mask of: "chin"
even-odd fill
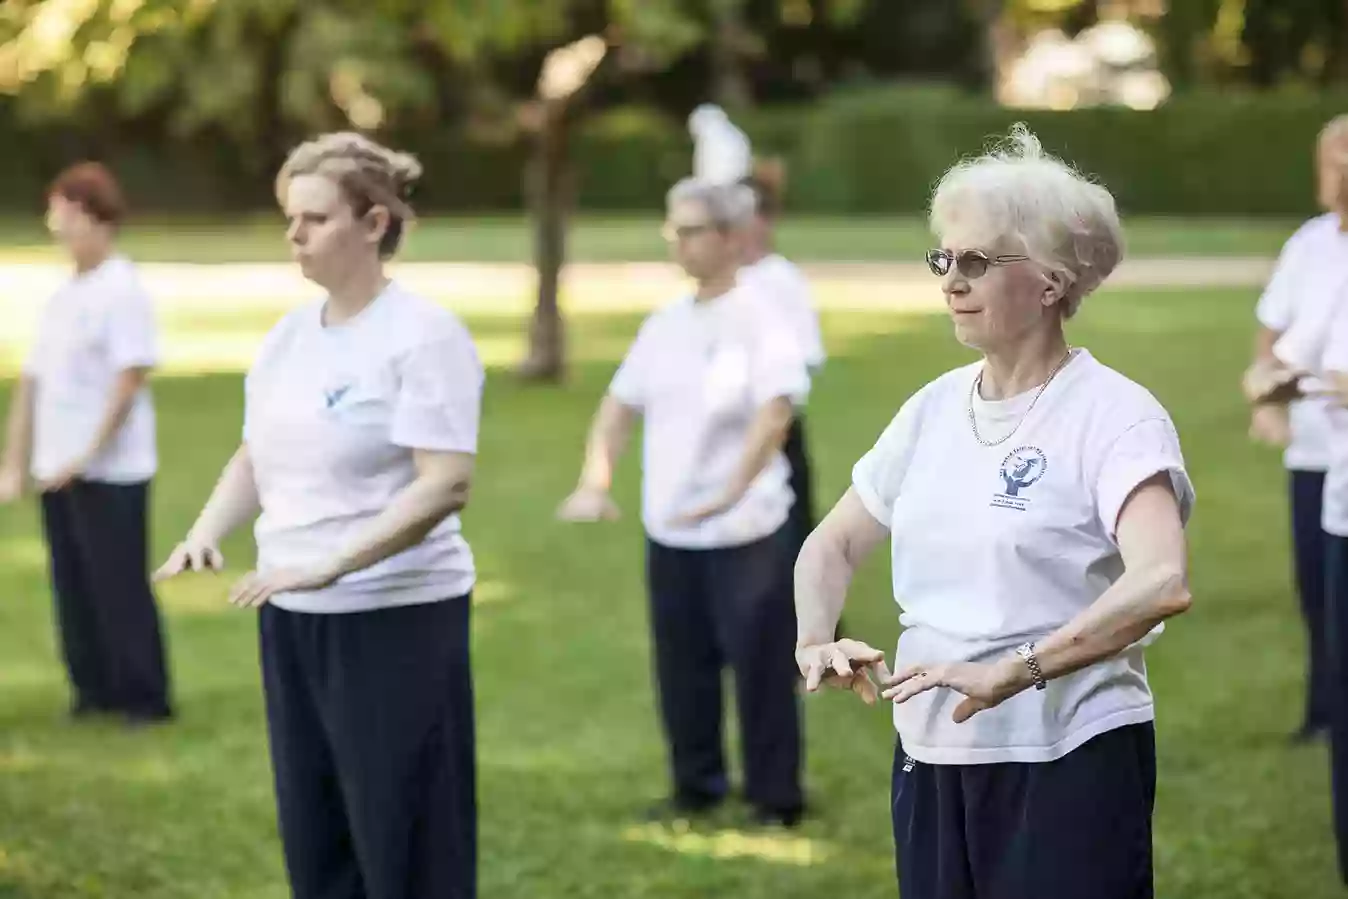
[[[956,340],[964,346],[981,352],[984,344],[983,335],[976,330],[960,323],[956,321],[953,329]]]

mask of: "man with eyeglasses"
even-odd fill
[[[745,231],[755,209],[749,187],[687,179],[671,190],[664,233],[680,266],[695,281],[695,289],[649,316],[603,398],[590,433],[579,484],[558,512],[568,522],[613,519],[619,514],[609,494],[613,467],[638,416],[644,419],[642,471],[643,521],[647,535],[647,573],[660,707],[670,753],[674,794],[656,810],[661,817],[702,814],[719,805],[729,792],[722,742],[722,671],[727,665],[733,671],[744,755],[744,796],[757,823],[794,826],[802,816],[801,747],[791,574],[795,547],[789,519],[793,498],[782,448],[797,405],[807,397],[809,380],[803,348],[784,316],[774,314],[769,296],[736,285]]]

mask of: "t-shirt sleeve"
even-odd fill
[[[870,514],[879,522],[887,527],[891,524],[895,504],[900,494],[901,486],[907,474],[916,444],[922,407],[925,395],[925,389],[909,399],[881,434],[874,446],[854,466],[852,476],[853,488]]]
[[[1320,363],[1320,370],[1325,373],[1334,372],[1348,375],[1348,291],[1339,302],[1327,328]]]
[[[812,291],[808,280],[798,268],[791,266],[785,274],[783,288],[791,313],[793,326],[801,343],[807,366],[812,371],[821,368],[827,359],[823,341],[818,313],[814,305]]]
[[[1293,318],[1295,297],[1292,283],[1295,278],[1297,249],[1304,234],[1299,231],[1288,240],[1280,253],[1272,275],[1256,306],[1256,317],[1260,324],[1271,330],[1280,332],[1288,330]]]
[[[398,383],[392,418],[391,439],[394,444],[410,448],[442,452],[476,453],[479,432],[480,408],[484,382],[484,371],[472,340],[466,329],[459,324],[444,335],[417,345],[400,358],[397,369]]]
[[[133,368],[151,367],[158,363],[157,325],[153,303],[149,295],[137,281],[129,280],[108,308],[107,331],[107,342],[110,361],[118,372]]]
[[[1184,463],[1177,432],[1168,418],[1156,417],[1138,422],[1113,439],[1101,457],[1095,487],[1095,499],[1099,519],[1112,541],[1115,537],[1119,516],[1127,500],[1142,483],[1159,474],[1167,474],[1178,502],[1182,523],[1187,524],[1195,502],[1195,493]]]
[[[653,321],[649,318],[642,326],[610,383],[608,393],[625,406],[637,409],[644,407],[652,362],[651,355],[652,331]]]
[[[751,387],[754,404],[761,406],[779,398],[787,398],[794,405],[801,406],[809,399],[810,379],[805,352],[797,335],[789,324],[779,318],[761,322],[753,331],[754,335],[751,366]]]

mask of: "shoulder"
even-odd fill
[[[1287,239],[1283,246],[1283,253],[1295,252],[1320,240],[1335,234],[1338,230],[1338,217],[1336,213],[1326,213],[1307,220]]]
[[[122,256],[116,256],[107,260],[98,270],[95,290],[119,301],[138,304],[148,303],[150,299],[138,269],[132,261]]]
[[[306,302],[284,314],[267,332],[260,343],[255,359],[255,365],[273,355],[289,343],[299,334],[307,328],[315,325],[320,318],[323,301],[317,300]]]
[[[388,303],[388,322],[403,346],[466,340],[471,342],[470,332],[459,316],[449,309],[427,298],[394,285],[386,299]]]
[[[908,402],[926,407],[951,397],[962,398],[969,392],[972,382],[983,364],[979,361],[949,370],[931,381],[914,393]]]
[[[958,367],[946,372],[918,388],[900,406],[890,422],[889,429],[900,429],[916,433],[924,419],[928,418],[937,409],[962,400],[966,396],[981,362]]]
[[[1168,411],[1148,388],[1090,356],[1083,361],[1082,383],[1086,388],[1081,397],[1081,412],[1085,415],[1090,430],[1110,442],[1143,422],[1160,421],[1173,431],[1174,427]]]
[[[642,321],[638,329],[637,339],[648,338],[661,332],[676,324],[687,316],[692,306],[692,300],[690,296],[682,295],[676,298],[662,303],[649,312]]]
[[[778,288],[804,288],[809,285],[803,272],[796,264],[777,253],[765,257],[752,265],[744,267],[742,271],[745,276],[744,280],[752,284],[771,285]]]

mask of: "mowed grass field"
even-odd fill
[[[515,314],[467,316],[491,369],[486,395],[477,486],[464,523],[478,560],[474,645],[480,754],[481,894],[486,899],[888,897],[895,895],[887,799],[893,736],[887,711],[836,693],[807,697],[808,783],[816,814],[797,832],[753,832],[726,821],[688,830],[644,825],[639,814],[667,788],[651,685],[635,449],[626,458],[616,486],[624,520],[589,528],[560,526],[551,514],[574,480],[589,417],[640,317],[579,310],[570,321],[577,362],[563,387],[522,386],[508,373],[525,325]],[[1160,785],[1157,818],[1157,895],[1166,899],[1312,899],[1339,895],[1330,833],[1327,758],[1323,747],[1291,748],[1285,738],[1299,720],[1303,663],[1301,635],[1288,580],[1283,476],[1276,453],[1249,445],[1237,382],[1249,345],[1253,291],[1107,291],[1086,303],[1071,338],[1150,387],[1175,415],[1200,498],[1191,531],[1195,609],[1173,625],[1148,654],[1159,710]],[[66,690],[55,650],[43,551],[32,504],[0,510],[0,898],[97,897],[163,899],[279,899],[287,895],[273,813],[252,616],[224,603],[228,577],[190,576],[161,589],[181,720],[169,728],[131,734],[112,724],[72,725],[63,718]],[[809,419],[822,501],[841,495],[853,463],[918,385],[971,357],[952,340],[944,317],[920,312],[830,311],[826,288],[820,294],[832,361],[817,383]],[[193,367],[191,347],[227,336],[247,347],[283,310],[255,303],[172,311],[165,335],[183,363],[156,378],[163,466],[154,493],[154,553],[159,559],[190,523],[239,437],[242,369],[247,357]],[[892,647],[898,631],[883,551],[854,583],[847,614],[851,631],[879,646]],[[232,575],[246,571],[252,557],[247,533],[225,546]]]
[[[125,229],[122,246],[140,261],[257,262],[288,259],[279,212],[222,222],[218,219],[132,220]],[[787,216],[779,230],[781,251],[800,261],[920,261],[931,240],[924,221],[917,217],[859,217]],[[1274,256],[1299,221],[1267,220],[1128,218],[1127,233],[1130,256]],[[523,217],[425,218],[412,230],[400,260],[419,261],[524,262],[531,260],[532,235]],[[667,259],[668,251],[660,236],[658,213],[653,216],[577,216],[569,236],[569,256],[575,261],[594,262]],[[49,261],[58,259],[42,227],[40,208],[31,217],[0,219],[0,262]]]

